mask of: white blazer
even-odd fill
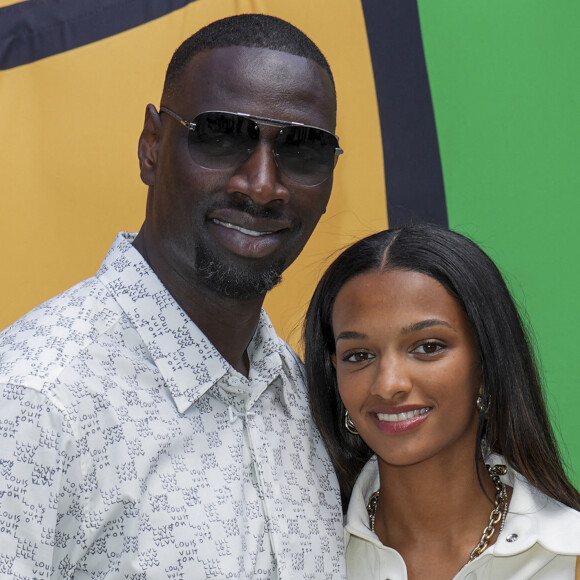
[[[580,513],[550,498],[535,488],[520,474],[508,467],[508,473],[500,479],[514,488],[504,527],[494,544],[475,560],[467,564],[454,576],[453,580],[580,580]],[[345,532],[347,575],[348,580],[407,580],[407,570],[403,559],[397,551],[383,545],[375,533],[371,532],[366,507],[371,494],[380,486],[377,460],[374,456],[364,467],[355,484],[346,517]],[[491,464],[506,463],[500,455],[491,455],[486,462]]]

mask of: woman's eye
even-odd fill
[[[363,362],[374,358],[374,354],[367,352],[356,351],[358,352],[353,352],[343,355],[342,360],[346,362]]]
[[[417,347],[413,351],[414,353],[423,354],[434,354],[439,352],[444,349],[445,349],[445,345],[439,342],[432,341],[423,343]]]

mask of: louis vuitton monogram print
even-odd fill
[[[58,578],[171,578],[334,579],[344,577],[341,512],[336,478],[320,438],[310,418],[300,363],[289,347],[278,338],[264,311],[249,350],[251,368],[248,380],[230,367],[174,300],[131,244],[134,234],[120,233],[97,275],[41,305],[0,334],[0,577],[27,579]]]

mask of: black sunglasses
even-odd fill
[[[293,181],[306,186],[315,186],[320,184],[331,176],[340,154],[344,151],[338,146],[338,137],[330,132],[320,128],[303,124],[244,114],[218,111],[209,111],[198,114],[193,121],[186,121],[176,113],[163,105],[159,111],[169,115],[189,130],[188,142],[190,155],[195,163],[207,169],[222,170],[235,168],[248,159],[258,144],[260,133],[259,124],[280,127],[274,141],[273,154],[276,165],[284,175]]]

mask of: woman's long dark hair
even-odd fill
[[[477,442],[483,441],[489,450],[503,455],[508,463],[542,492],[571,507],[580,510],[580,495],[567,478],[548,416],[542,387],[528,334],[501,274],[491,259],[473,242],[464,236],[442,227],[422,224],[384,231],[365,238],[345,250],[330,266],[318,284],[306,315],[304,330],[305,358],[308,386],[313,417],[326,444],[338,477],[344,506],[348,504],[354,483],[363,466],[373,453],[360,437],[351,434],[344,427],[344,407],[340,398],[331,357],[336,351],[332,323],[332,310],[338,293],[347,281],[364,272],[397,269],[421,272],[439,281],[461,304],[471,323],[476,339],[482,367],[483,393],[491,401],[487,414],[480,413]],[[476,444],[476,457],[481,445]]]

